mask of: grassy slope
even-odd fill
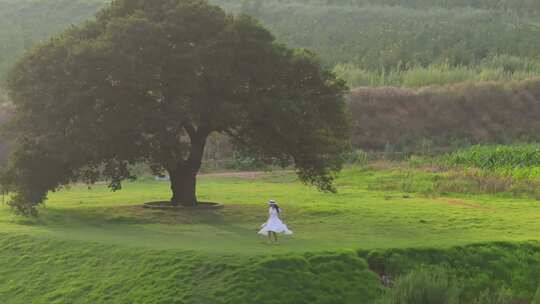
[[[209,256],[175,250],[161,251],[144,248],[129,249],[124,247],[82,243],[38,240],[34,238],[1,234],[0,242],[0,302],[5,303],[192,303],[200,304],[207,303],[353,303],[362,303],[375,297],[380,289],[376,275],[367,269],[367,263],[353,252],[308,255],[291,255],[271,258],[223,257]]]
[[[533,200],[491,196],[427,198],[415,197],[404,199],[402,193],[375,190],[381,184],[404,180],[401,170],[368,171],[355,168],[346,170],[338,180],[339,195],[324,194],[299,185],[290,174],[275,174],[255,179],[224,177],[205,177],[201,179],[199,192],[201,199],[224,202],[226,207],[218,212],[195,211],[170,214],[140,209],[137,205],[145,201],[167,198],[167,184],[153,181],[142,181],[126,185],[125,190],[112,194],[102,185],[90,190],[80,185],[53,195],[37,221],[15,217],[3,206],[0,213],[0,303],[296,303],[368,303],[378,296],[381,287],[375,274],[367,270],[366,258],[376,269],[380,263],[395,274],[421,263],[455,263],[456,273],[469,279],[471,288],[488,288],[495,278],[511,285],[514,281],[523,299],[529,297],[538,284],[532,273],[540,269],[540,256],[532,253],[540,249],[535,245],[475,247],[460,249],[432,249],[479,242],[539,240],[540,206]],[[285,218],[296,234],[276,246],[267,245],[256,234],[257,227],[265,220],[264,200],[276,198],[285,209]],[[419,172],[415,178],[418,187],[427,182],[431,175]],[[422,246],[425,250],[389,250],[370,252],[373,248],[405,248]],[[351,249],[362,249],[359,256]]]

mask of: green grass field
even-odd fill
[[[379,172],[348,168],[337,181],[339,194],[325,194],[297,182],[292,174],[270,174],[259,178],[247,177],[202,177],[199,182],[199,198],[203,201],[222,202],[226,207],[216,211],[199,210],[179,212],[146,210],[139,207],[142,203],[154,200],[167,199],[169,195],[168,182],[143,181],[126,184],[124,190],[113,193],[104,186],[96,186],[90,190],[85,186],[76,186],[51,195],[39,219],[27,219],[12,215],[7,207],[1,208],[0,227],[3,231],[29,234],[41,237],[79,240],[110,244],[167,249],[195,250],[208,253],[260,254],[270,252],[298,252],[343,249],[363,249],[405,247],[441,247],[488,241],[523,241],[540,239],[540,203],[535,200],[481,195],[477,196],[451,195],[432,198],[416,195],[404,199],[404,193],[370,190],[392,179],[398,182],[404,178],[399,170]],[[281,246],[270,246],[256,234],[261,223],[266,220],[267,212],[266,200],[276,199],[285,211],[282,217],[295,232],[294,237],[283,237]]]
[[[199,180],[199,198],[203,201],[222,202],[225,208],[219,210],[161,211],[142,209],[141,203],[169,198],[168,184],[148,179],[126,184],[122,191],[111,193],[104,184],[89,189],[80,184],[52,194],[36,220],[15,216],[6,206],[0,207],[0,303],[367,303],[379,294],[381,287],[375,274],[367,270],[366,257],[355,253],[376,250],[449,250],[454,247],[478,243],[506,242],[516,244],[537,244],[540,239],[540,202],[534,198],[516,197],[509,194],[458,194],[430,195],[392,190],[384,185],[404,183],[411,170],[398,167],[379,170],[356,167],[347,169],[337,178],[338,194],[325,194],[300,184],[292,173],[203,175]],[[266,220],[267,211],[266,200],[276,199],[284,210],[283,217],[295,234],[289,237],[282,237],[279,245],[268,245],[263,237],[257,235],[258,226]],[[287,283],[280,302],[263,278],[266,274]],[[436,174],[414,169],[413,188],[424,188]],[[313,296],[309,301],[293,291],[299,288],[306,291],[323,289],[325,296]],[[337,287],[327,286],[335,280],[344,281]],[[524,299],[537,289],[531,286],[525,293]],[[319,276],[320,269],[328,269],[329,276]],[[294,287],[289,284],[305,284]]]

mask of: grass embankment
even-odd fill
[[[364,251],[338,251],[323,253],[294,253],[250,257],[225,255],[221,256],[178,250],[158,250],[146,248],[132,248],[74,241],[43,240],[27,236],[17,236],[1,233],[0,238],[0,301],[11,304],[26,303],[163,303],[305,304],[346,304],[373,303],[392,290],[382,286],[377,274],[384,274],[393,280],[413,270],[428,267],[442,268],[458,291],[459,303],[490,303],[526,303],[538,295],[540,264],[540,243],[514,244],[504,243],[466,246],[447,249],[404,249]],[[417,290],[434,283],[420,280],[411,292],[422,293]],[[501,292],[514,302],[494,302],[490,300],[501,296]],[[438,293],[429,289],[427,293]]]
[[[172,250],[157,250],[146,248],[131,248],[70,241],[42,240],[29,237],[0,234],[0,302],[5,303],[165,303],[192,303],[196,304],[213,303],[359,303],[372,299],[378,295],[380,288],[376,275],[368,270],[367,263],[353,252],[307,255],[286,255],[279,257],[260,257],[203,255],[195,252]]]
[[[540,206],[535,199],[514,197],[509,194],[489,195],[442,194],[438,196],[428,196],[412,191],[380,189],[380,185],[402,184],[404,175],[414,175],[413,185],[428,185],[434,173],[394,166],[384,169],[351,168],[343,172],[337,183],[340,192],[336,195],[320,193],[300,185],[290,173],[276,173],[268,175],[205,176],[201,178],[199,192],[201,200],[224,202],[225,208],[213,211],[170,212],[143,210],[138,206],[143,202],[168,198],[168,184],[149,180],[126,184],[124,191],[112,193],[102,184],[91,190],[79,185],[53,194],[37,220],[13,216],[5,206],[0,211],[0,303],[310,303],[369,303],[381,296],[382,287],[375,272],[388,274],[395,278],[422,264],[448,265],[450,274],[457,277],[467,286],[460,295],[464,299],[473,299],[485,290],[509,287],[516,299],[530,300],[539,283],[536,274],[540,272],[540,248],[537,242],[540,238]],[[276,198],[285,210],[284,218],[296,234],[277,245],[268,245],[255,233],[266,216],[265,200]],[[513,243],[466,245],[500,241]]]

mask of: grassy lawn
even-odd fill
[[[326,194],[302,185],[289,173],[273,173],[262,175],[202,176],[199,181],[199,196],[202,201],[223,202],[224,209],[213,211],[208,210],[167,212],[142,209],[140,205],[144,202],[169,198],[168,183],[150,180],[127,183],[122,191],[111,193],[104,184],[90,188],[80,185],[52,194],[39,219],[27,219],[15,216],[5,206],[0,209],[0,231],[30,235],[42,238],[88,241],[102,244],[162,249],[192,250],[209,254],[260,254],[282,252],[304,252],[343,249],[359,249],[421,247],[447,247],[472,243],[495,241],[524,241],[540,239],[540,204],[537,200],[498,195],[447,195],[436,197],[392,191],[375,190],[381,185],[404,180],[400,168],[380,171],[351,168],[344,171],[337,180],[339,194]],[[256,235],[259,225],[265,221],[267,209],[265,202],[271,198],[276,199],[284,210],[283,218],[295,233],[292,237],[284,237],[278,246],[267,245],[265,239]],[[414,183],[421,185],[430,174],[417,171]]]

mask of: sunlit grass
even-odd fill
[[[125,184],[124,190],[113,193],[102,184],[89,189],[81,184],[52,194],[36,220],[14,216],[7,207],[0,208],[0,230],[8,232],[30,234],[38,237],[88,241],[126,246],[194,250],[209,253],[228,253],[257,254],[271,252],[310,251],[407,247],[442,247],[486,241],[523,241],[540,239],[540,204],[533,199],[488,195],[470,195],[460,194],[431,197],[425,194],[410,194],[401,187],[389,190],[379,186],[391,183],[402,183],[407,180],[400,168],[381,171],[352,168],[344,171],[337,180],[338,194],[323,193],[303,185],[290,173],[276,173],[257,178],[249,177],[201,177],[199,181],[199,198],[203,201],[222,202],[225,208],[218,210],[187,210],[174,212],[147,210],[140,207],[144,202],[169,198],[168,183],[148,180]],[[256,232],[266,217],[268,199],[276,199],[284,209],[283,218],[295,233],[292,237],[284,237],[280,246],[269,247]],[[429,174],[417,170],[414,180],[415,188],[421,188],[423,183],[429,183]]]

